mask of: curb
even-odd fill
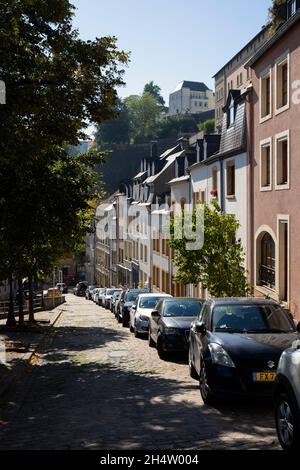
[[[44,333],[40,340],[36,345],[34,350],[27,354],[28,357],[25,358],[20,365],[16,366],[11,370],[7,370],[4,374],[0,380],[0,401],[14,381],[15,382],[19,380],[23,377],[30,367],[36,363],[36,357],[38,353],[42,346],[51,334],[56,324],[59,320],[61,316],[65,309],[60,309],[51,325],[47,332]]]

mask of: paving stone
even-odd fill
[[[0,449],[164,449],[168,448],[189,449],[273,449],[278,447],[274,425],[272,406],[267,402],[248,402],[244,404],[232,404],[216,408],[204,406],[196,382],[190,378],[186,358],[179,357],[170,362],[160,360],[155,349],[148,347],[147,339],[137,339],[119,324],[110,312],[83,298],[67,295],[67,302],[64,307],[64,312],[56,326],[52,341],[43,353],[28,380],[28,386],[24,387],[24,397],[18,389],[18,404],[14,415],[7,424],[0,427]],[[7,421],[6,405],[0,408],[0,423]]]

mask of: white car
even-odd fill
[[[134,333],[137,338],[140,335],[144,335],[148,334],[149,324],[149,320],[152,312],[159,301],[164,298],[172,298],[172,295],[167,294],[163,293],[142,293],[144,294],[139,294],[134,305],[132,307],[130,311],[130,331]]]
[[[111,308],[110,307],[110,302],[112,297],[114,293],[123,291],[121,290],[123,289],[115,288],[111,288],[107,289],[104,296],[102,300],[102,305],[107,309]]]
[[[108,288],[100,288],[98,294],[98,296],[96,302],[99,306],[104,306],[104,300],[107,289]]]

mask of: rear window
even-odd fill
[[[139,307],[141,308],[150,309],[154,309],[159,301],[161,300],[161,297],[152,297],[148,298],[141,298],[139,302]]]
[[[202,307],[202,303],[196,300],[183,300],[179,301],[173,300],[175,301],[168,301],[165,303],[163,315],[165,317],[194,317],[198,316]]]

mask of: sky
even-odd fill
[[[261,29],[267,20],[270,0],[197,0],[70,0],[77,9],[74,20],[74,26],[79,29],[81,38],[88,39],[109,35],[117,36],[119,48],[131,52],[131,60],[125,74],[126,87],[122,87],[118,92],[121,97],[142,93],[144,84],[152,80],[161,87],[163,96],[168,104],[168,96],[182,80],[201,81],[212,89],[214,88],[212,76]]]

